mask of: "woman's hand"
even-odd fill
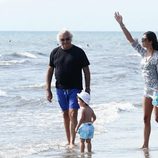
[[[118,23],[121,24],[123,23],[123,19],[121,15],[120,16],[119,12],[115,12],[115,18]]]

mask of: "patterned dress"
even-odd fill
[[[132,44],[132,46],[141,56],[142,57],[141,64],[142,73],[144,78],[145,84],[144,91],[144,95],[147,97],[151,97],[153,96],[153,92],[156,90],[158,90],[158,52],[156,49],[154,52],[152,56],[152,57],[147,60],[146,54],[147,52],[147,50],[142,47],[136,39]]]

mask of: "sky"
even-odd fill
[[[158,0],[0,0],[0,31],[57,31],[63,28],[67,28],[73,31],[121,31],[117,23],[114,18],[114,12],[118,10],[123,17],[123,20],[126,27],[132,31],[146,31],[150,30],[154,31],[158,31]]]

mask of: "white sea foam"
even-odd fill
[[[114,102],[110,102],[110,103],[101,104],[97,105],[93,105],[95,113],[96,113],[97,119],[95,124],[96,132],[98,133],[102,132],[106,132],[106,124],[109,123],[113,122],[114,121],[120,117],[120,114],[118,114],[122,111],[126,112],[135,110],[135,107],[130,103],[122,102],[118,103]]]
[[[20,64],[27,62],[27,60],[9,60],[7,61],[0,61],[0,65],[3,66],[7,66],[11,65]]]
[[[19,86],[22,88],[44,88],[45,87],[45,83],[38,83],[40,84],[36,83],[38,84],[27,85]]]
[[[0,90],[0,96],[7,96],[7,93],[4,91]]]
[[[22,85],[18,87],[19,89],[19,87],[22,88],[38,88],[36,89],[40,88],[44,88],[45,87],[45,83],[36,83],[34,84],[26,85]],[[53,80],[52,83],[51,87],[55,88],[53,87],[55,87],[55,82]]]
[[[17,52],[16,54],[20,56],[26,57],[29,58],[37,58],[37,56],[29,52]]]
[[[40,153],[41,152],[48,151],[50,149],[58,150],[63,148],[64,150],[66,147],[66,146],[62,144],[61,145],[61,140],[60,142],[56,141],[48,141],[48,142],[32,144],[33,145],[23,145],[20,147],[15,146],[11,144],[9,144],[7,145],[5,151],[4,149],[0,151],[0,158],[20,158],[22,157],[31,155]]]
[[[140,54],[138,53],[131,53],[133,54],[129,54],[126,56],[138,57],[140,57]]]

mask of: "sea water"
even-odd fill
[[[45,80],[47,68],[49,61],[50,52],[57,46],[56,37],[57,32],[0,32],[0,157],[5,158],[35,158],[42,157],[65,158],[70,158],[81,157],[79,150],[79,136],[77,135],[76,139],[77,147],[72,150],[66,148],[66,139],[61,111],[57,102],[55,91],[55,78],[52,82],[53,99],[52,103],[47,103],[45,91]],[[143,92],[143,80],[140,68],[140,56],[129,44],[121,32],[73,32],[73,43],[83,49],[89,58],[91,75],[91,105],[96,113],[97,117],[95,124],[95,135],[92,141],[93,151],[93,155],[85,155],[85,157],[102,158],[108,157],[110,158],[125,157],[131,158],[135,157],[140,158],[148,157],[158,155],[158,143],[154,140],[158,140],[158,133],[157,124],[152,120],[151,151],[151,153],[140,151],[138,148],[143,144],[143,113],[141,108]],[[132,32],[133,36],[139,39],[143,33],[141,32]]]

